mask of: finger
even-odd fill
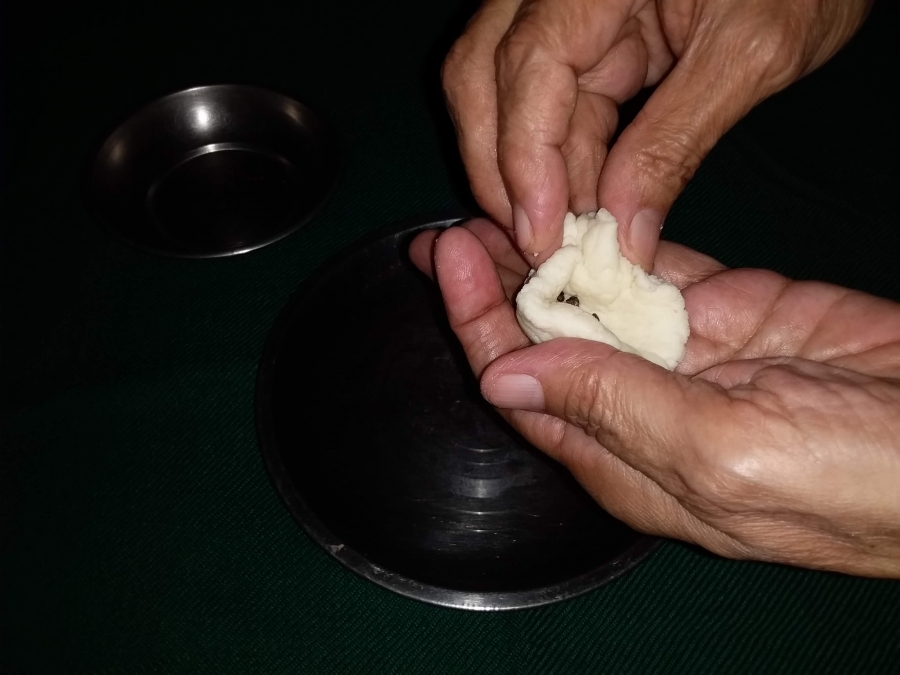
[[[726,267],[714,259],[699,252],[682,245],[670,242],[660,242],[654,263],[653,273],[671,283],[682,290],[689,286],[727,269]]]
[[[566,163],[569,183],[569,210],[577,214],[598,210],[597,195],[597,186],[601,168],[606,157],[608,144],[615,130],[618,119],[617,105],[614,100],[605,96],[585,91],[580,91],[570,125],[569,134],[561,149]]]
[[[530,267],[515,246],[508,231],[485,219],[479,218],[468,221],[464,226],[479,238],[496,264],[502,266],[519,275],[520,279],[529,271]]]
[[[747,385],[752,382],[759,372],[766,369],[787,364],[794,360],[789,357],[774,357],[776,358],[753,359],[744,359],[736,361],[731,361],[714,366],[696,375],[696,377],[716,384],[726,389],[731,389]]]
[[[521,286],[525,275],[529,267],[513,245],[507,232],[486,219],[473,219],[463,226],[475,234],[482,242],[493,260],[507,297],[512,299]],[[428,230],[416,236],[411,243],[409,249],[410,258],[417,268],[433,280],[435,279],[434,260],[434,246],[441,230]]]
[[[648,75],[648,53],[641,22],[636,18],[630,18],[621,28],[614,44],[604,56],[597,66],[579,76],[578,81],[580,90],[600,94],[618,103],[622,103],[633,97],[645,85]]]
[[[690,458],[690,452],[707,438],[707,419],[720,420],[728,413],[723,407],[727,402],[721,390],[706,382],[667,371],[639,357],[621,352],[601,343],[581,340],[559,339],[517,351],[492,364],[482,377],[482,393],[497,407],[546,412],[582,428],[622,460],[666,488],[677,488],[679,471]]]
[[[435,243],[434,254],[436,275],[442,294],[451,327],[465,350],[472,369],[478,376],[487,365],[502,355],[530,344],[516,321],[515,314],[499,278],[493,262],[484,245],[473,233],[464,228],[454,227],[443,232]]]
[[[485,219],[475,219],[468,222],[463,226],[479,238],[491,257],[508,299],[512,299],[522,285],[525,274],[529,267],[512,243],[508,231]]]
[[[662,27],[659,15],[659,5],[655,2],[650,2],[641,9],[635,16],[640,25],[641,42],[647,54],[647,67],[643,86],[651,86],[657,84],[671,68],[674,62],[674,55]]]
[[[632,0],[609,0],[601,5],[583,0],[538,0],[523,6],[497,51],[498,163],[511,203],[518,244],[524,252],[539,255],[547,250],[555,250],[561,243],[561,230],[569,199],[568,171],[561,148],[568,137],[570,122],[576,107],[579,75],[597,65],[614,44],[631,11]]]
[[[739,26],[705,24],[704,31],[695,35],[676,66],[665,78],[634,120],[623,132],[610,152],[600,176],[599,201],[619,220],[622,251],[631,261],[651,270],[663,220],[670,207],[717,140],[759,101],[790,81],[786,68],[775,62],[781,55],[752,49]]]
[[[416,236],[410,244],[409,249],[409,255],[411,260],[417,268],[431,279],[435,280],[434,259],[434,245],[441,231],[436,229],[423,231]]]
[[[771,358],[737,360],[715,366],[701,373],[697,377],[715,383],[724,388],[730,390],[733,397],[751,397],[761,391],[776,395],[789,405],[795,399],[803,406],[810,391],[800,384],[807,381],[813,387],[820,387],[824,384],[847,384],[856,387],[870,387],[885,382],[881,373],[871,375],[829,364],[796,357],[770,357]],[[836,397],[830,401],[834,407],[844,409],[851,404],[846,398]],[[822,399],[819,410],[826,413],[829,402]]]
[[[474,196],[478,202],[492,218],[508,227],[512,227],[510,204],[497,166],[497,117],[494,51],[513,19],[521,0],[487,0],[473,17],[464,33],[454,45],[443,64],[442,81],[449,112],[455,126],[459,148]]]
[[[756,269],[739,269],[713,275],[686,288],[683,294],[690,321],[691,334],[685,359],[679,366],[681,372],[698,372],[732,359],[755,359],[785,356],[793,356],[872,374],[897,372],[898,366],[897,338],[900,334],[900,315],[894,302],[826,284],[811,282],[792,282],[773,272]],[[866,330],[853,330],[864,325]]]

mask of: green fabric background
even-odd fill
[[[624,579],[585,596],[547,608],[499,614],[477,614],[431,607],[384,591],[338,566],[295,526],[267,481],[258,455],[252,412],[254,378],[263,340],[289,294],[318,264],[366,232],[407,217],[469,205],[436,87],[440,57],[463,22],[472,2],[323,2],[264,0],[235,6],[195,0],[183,3],[83,3],[59,11],[41,3],[3,3],[3,187],[0,249],[2,356],[2,613],[0,670],[12,673],[265,673],[472,672],[505,673],[895,673],[900,672],[900,583],[723,560],[672,542]],[[898,299],[898,136],[896,4],[881,2],[861,36],[822,70],[760,107],[716,148],[671,214],[665,235],[736,265],[771,267],[796,277],[825,279]],[[182,261],[152,257],[108,240],[87,216],[79,192],[80,172],[98,135],[135,107],[172,89],[226,80],[270,86],[312,104],[338,126],[347,162],[338,191],[313,223],[281,243],[232,260]]]

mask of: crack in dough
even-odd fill
[[[526,335],[536,344],[560,337],[573,337],[599,341],[623,351],[635,354],[672,371],[683,358],[689,331],[688,317],[682,295],[676,287],[634,265],[620,253],[617,238],[617,221],[608,211],[603,209],[576,217],[572,212],[565,216],[563,246],[536,270],[532,270],[516,299],[518,321]],[[577,303],[558,301],[561,293],[565,298],[576,297]]]

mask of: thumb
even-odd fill
[[[701,428],[708,419],[721,419],[722,394],[706,381],[694,380],[666,370],[640,357],[622,352],[602,343],[573,339],[558,339],[517,351],[497,360],[486,369],[481,380],[482,394],[497,408],[518,409],[547,413],[579,427],[632,467],[662,483],[681,463],[679,456],[689,452],[697,438],[708,437]]]
[[[789,55],[783,54],[779,45],[772,49],[742,50],[740,46],[748,37],[729,26],[707,26],[708,30],[721,32],[713,36],[697,35],[682,55],[676,66],[662,82],[610,151],[598,182],[598,201],[614,215],[620,224],[620,245],[627,258],[651,271],[663,221],[670,208],[716,142],[760,101],[784,86],[793,79]]]

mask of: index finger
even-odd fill
[[[559,247],[562,235],[562,223],[568,207],[569,191],[567,167],[562,148],[568,136],[570,121],[576,106],[579,75],[597,64],[613,45],[621,29],[631,16],[635,0],[537,0],[523,5],[497,51],[498,165],[511,203],[518,244],[523,251],[536,255]]]
[[[454,123],[460,151],[473,194],[481,207],[494,219],[507,227],[511,227],[510,205],[497,166],[497,145],[496,128],[497,120],[494,51],[512,21],[520,0],[486,0],[471,20],[464,33],[454,44],[443,65],[442,80],[449,113]]]

